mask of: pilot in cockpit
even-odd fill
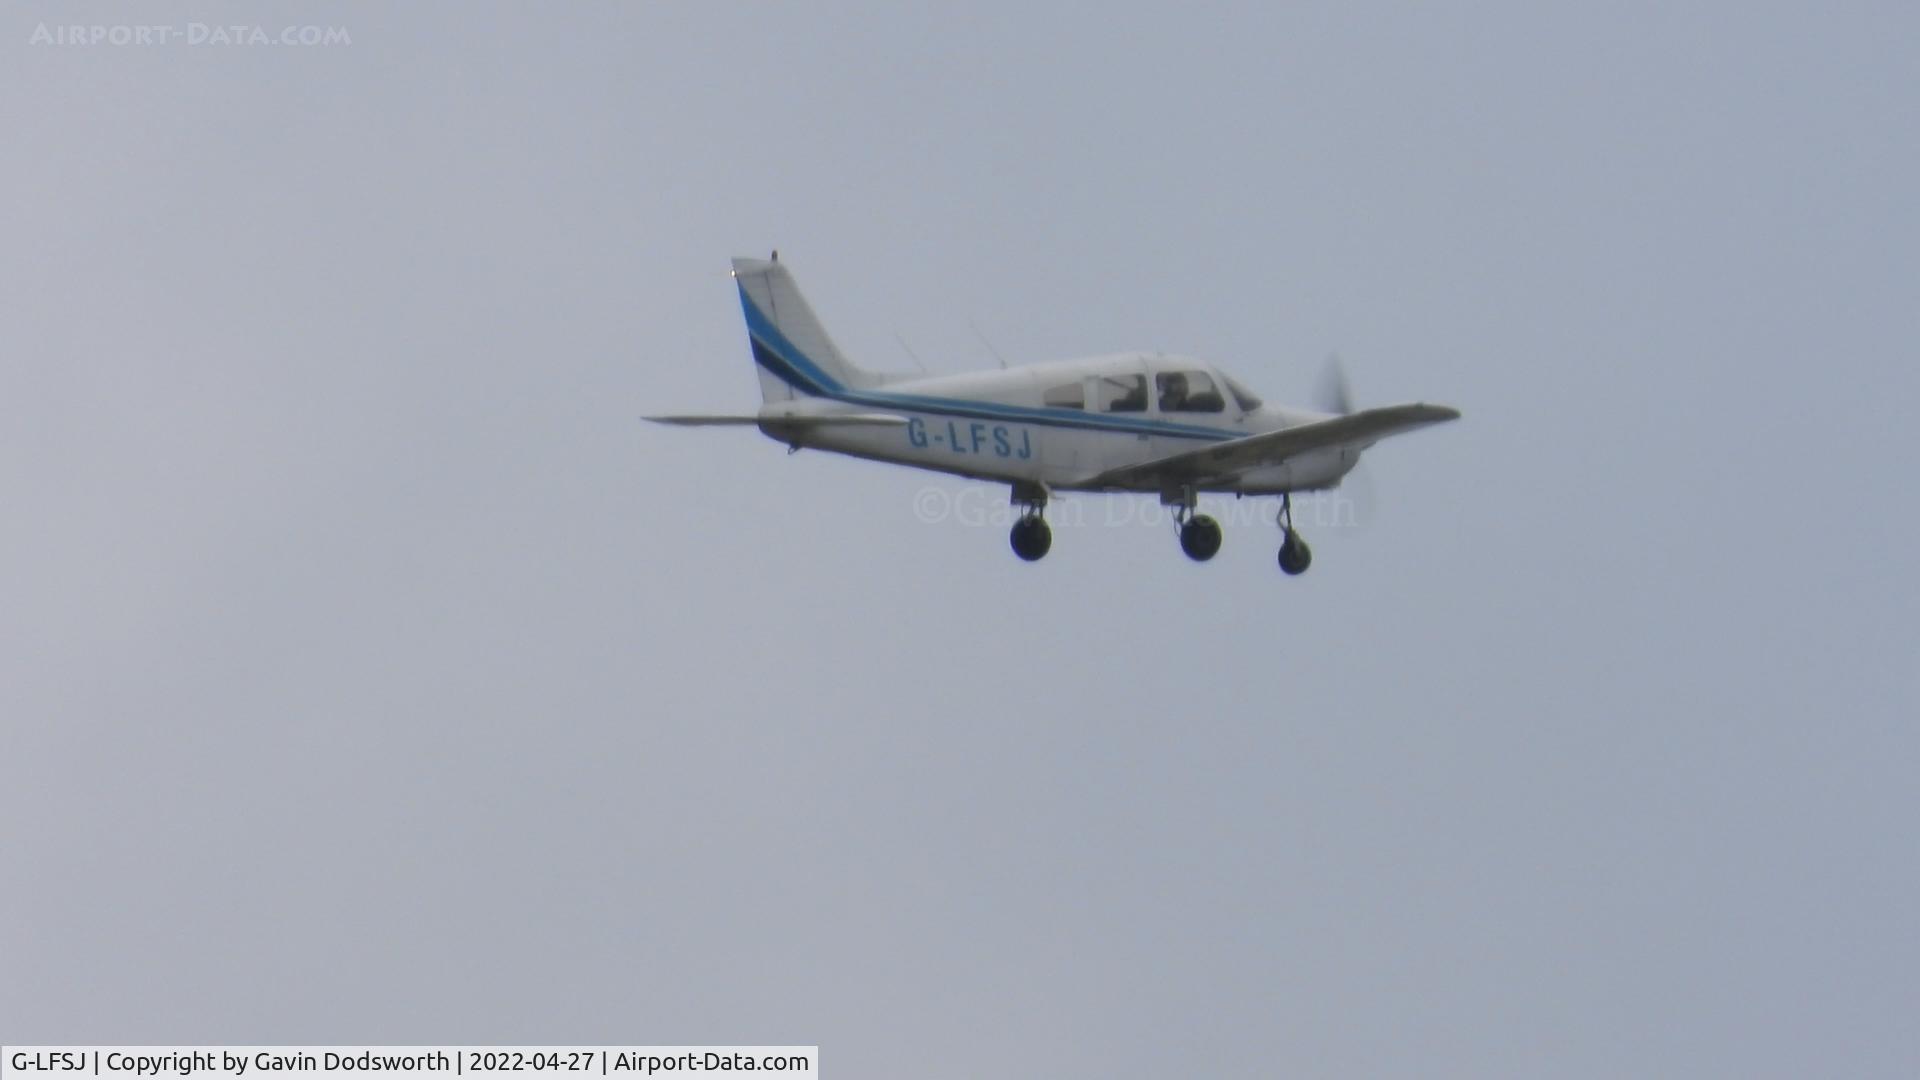
[[[1186,374],[1179,372],[1165,372],[1158,375],[1156,379],[1160,397],[1160,408],[1162,412],[1182,411],[1186,409],[1189,389]]]

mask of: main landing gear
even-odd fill
[[[1179,538],[1182,550],[1191,559],[1197,562],[1206,562],[1217,554],[1222,544],[1222,532],[1217,522],[1207,515],[1195,514],[1180,524]]]
[[[1047,555],[1052,543],[1051,529],[1043,517],[1049,494],[1045,487],[1036,485],[1014,485],[1011,502],[1020,511],[1011,529],[1009,539],[1012,550],[1022,561],[1035,562]],[[1222,529],[1216,520],[1196,511],[1197,500],[1194,492],[1185,489],[1163,496],[1163,503],[1172,507],[1175,520],[1179,528],[1179,543],[1184,554],[1195,562],[1207,562],[1217,555],[1222,545]],[[1279,568],[1289,576],[1297,576],[1309,568],[1312,558],[1311,550],[1295,528],[1292,520],[1290,495],[1283,495],[1277,521],[1283,535],[1278,554]]]
[[[1283,495],[1278,523],[1283,532],[1283,540],[1278,553],[1278,563],[1282,571],[1291,576],[1298,575],[1306,571],[1311,563],[1311,550],[1292,525],[1290,495]]]
[[[1021,559],[1028,562],[1037,561],[1047,554],[1051,546],[1051,531],[1043,516],[1048,494],[1045,487],[1014,485],[1011,502],[1020,508],[1020,515],[1011,528],[1010,544],[1015,554]]]
[[[1209,516],[1196,513],[1197,495],[1191,488],[1184,488],[1179,491],[1162,497],[1162,503],[1173,507],[1174,519],[1179,528],[1179,540],[1182,551],[1195,562],[1205,562],[1217,555],[1222,543],[1222,532],[1217,522]]]

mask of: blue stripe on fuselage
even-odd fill
[[[1088,413],[1073,409],[1018,406],[966,399],[948,398],[848,388],[811,360],[763,315],[742,288],[741,299],[756,362],[803,393],[861,406],[971,418],[1031,423],[1049,426],[1138,434],[1152,434],[1222,441],[1240,437],[1240,433],[1193,425]]]

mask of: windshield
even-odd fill
[[[1262,404],[1261,399],[1232,377],[1222,374],[1221,378],[1238,407],[1245,412],[1251,412],[1259,409]]]

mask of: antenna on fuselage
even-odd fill
[[[1006,370],[1008,365],[1004,358],[980,329],[973,318],[969,316],[967,320],[972,331],[987,348],[998,362],[1001,369]]]
[[[923,374],[930,374],[929,370],[910,346],[900,332],[896,330],[894,334],[896,340]]]

